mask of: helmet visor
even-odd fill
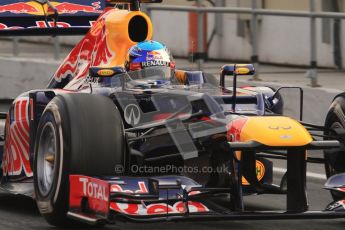
[[[172,72],[173,72],[171,68],[166,66],[155,66],[151,67],[147,67],[143,69],[135,71],[128,72],[128,75],[130,79],[130,81],[140,81],[157,80],[170,81],[172,76]]]

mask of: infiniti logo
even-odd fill
[[[125,121],[129,124],[133,126],[139,124],[141,118],[141,114],[140,109],[137,105],[134,104],[130,104],[125,107],[124,114]]]

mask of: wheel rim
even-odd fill
[[[49,194],[53,186],[56,168],[56,161],[55,161],[57,154],[57,140],[56,131],[54,126],[50,121],[44,125],[40,136],[37,154],[37,170],[38,188],[41,195],[45,197]]]

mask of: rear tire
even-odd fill
[[[334,101],[331,106],[326,118],[325,127],[330,129],[345,128],[345,98],[342,96],[338,96]],[[331,154],[324,150],[325,165],[325,169],[327,178],[337,174],[345,172],[345,152],[341,151]],[[335,191],[331,191],[331,194],[334,200],[340,200],[345,198],[344,193],[337,192]],[[326,131],[324,135],[332,135],[330,136],[337,134],[334,132],[330,132]],[[345,137],[341,137],[341,140],[345,141]]]
[[[49,224],[60,227],[68,227],[80,225],[81,224],[68,218],[67,214],[69,207],[69,174],[79,174],[89,176],[110,176],[115,175],[115,166],[125,164],[125,144],[123,124],[121,116],[117,108],[112,101],[108,98],[101,96],[85,94],[68,94],[56,96],[47,106],[39,122],[35,147],[34,168],[34,184],[36,200],[39,210]]]

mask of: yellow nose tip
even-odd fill
[[[241,132],[241,141],[256,141],[267,146],[304,146],[312,142],[312,138],[308,131],[298,122],[290,118],[281,116],[271,117],[251,117],[248,119]]]

